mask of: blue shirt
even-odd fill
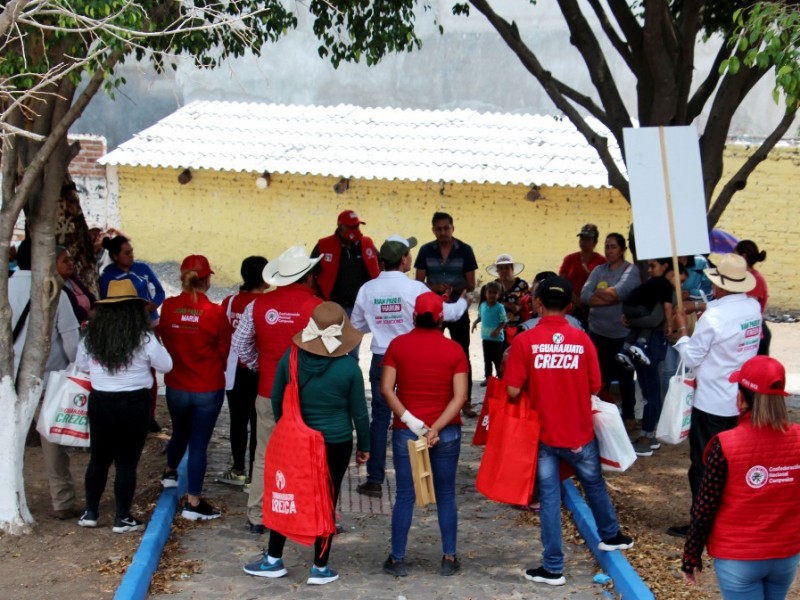
[[[130,279],[134,286],[139,297],[154,303],[158,307],[165,301],[165,292],[153,270],[146,263],[134,262],[127,273],[112,263],[106,267],[100,277],[99,284],[101,300],[106,298],[110,281],[115,280]],[[158,313],[156,309],[151,312],[151,320],[158,320]]]
[[[500,324],[508,322],[505,308],[502,304],[498,302],[491,306],[486,302],[482,302],[479,307],[479,312],[481,320],[481,340],[488,341],[501,342],[505,340],[504,331],[501,330],[498,336],[493,337],[491,334]]]

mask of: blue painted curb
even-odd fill
[[[170,533],[178,502],[186,491],[187,485],[187,452],[178,468],[178,487],[164,489],[160,496],[146,529],[138,549],[119,586],[114,597],[115,600],[146,600],[148,593],[151,579],[158,565],[162,552]]]
[[[571,480],[567,479],[563,482],[564,502],[568,509],[572,512],[573,518],[584,540],[603,569],[613,580],[615,588],[623,599],[640,600],[654,600],[654,595],[620,551],[607,552],[598,550],[598,545],[601,541],[598,535],[596,523],[590,509],[584,499]]]

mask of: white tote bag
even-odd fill
[[[592,405],[593,427],[598,444],[602,471],[625,471],[634,463],[637,458],[618,409],[616,405],[602,400],[596,396],[592,396]]]
[[[659,441],[671,444],[678,444],[688,437],[691,421],[691,413],[696,385],[696,381],[691,372],[688,373],[682,360],[675,375],[670,378],[668,389],[656,430],[656,436]]]
[[[228,391],[234,387],[235,381],[236,371],[238,363],[238,357],[233,348],[231,346],[227,360],[225,372],[225,390]],[[235,295],[230,298],[230,300],[227,307],[226,314],[228,321],[231,322],[231,309]]]
[[[49,376],[44,399],[37,423],[37,431],[50,442],[65,446],[90,447],[90,434],[88,412],[88,397],[91,390],[91,385],[88,378],[71,370],[51,371]]]

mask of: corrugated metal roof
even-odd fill
[[[209,101],[196,101],[166,117],[100,159],[101,163],[115,165],[202,169],[226,171],[301,174],[372,179],[607,187],[607,173],[595,152],[567,119],[538,115],[485,113],[464,109],[442,111],[372,108],[343,105],[329,107]],[[624,171],[618,146],[612,145],[612,153]],[[591,125],[602,132],[598,122]]]

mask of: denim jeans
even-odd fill
[[[448,425],[439,434],[440,441],[430,449],[430,457],[439,526],[442,539],[442,551],[444,555],[452,556],[456,555],[457,534],[457,510],[455,494],[455,480],[461,444],[461,425]],[[391,556],[395,561],[404,559],[416,498],[414,489],[408,450],[408,441],[417,439],[416,435],[408,429],[394,429],[392,435],[394,464],[396,472],[396,496],[392,516],[392,529]]]
[[[645,402],[642,423],[642,435],[654,438],[656,429],[662,408],[661,382],[659,375],[659,365],[663,362],[667,348],[665,339],[661,331],[653,331],[649,348],[650,365],[643,365],[636,362],[636,371],[644,402]]]
[[[373,354],[369,371],[369,378],[372,396],[371,403],[370,442],[370,457],[366,463],[367,477],[367,482],[383,484],[385,476],[385,470],[388,430],[392,413],[380,391],[383,355]]]
[[[665,357],[661,365],[661,398],[663,402],[668,390],[670,378],[676,374],[677,372],[680,360],[680,354],[674,347],[672,344],[668,344]]]
[[[562,547],[561,512],[561,485],[558,462],[562,459],[572,466],[584,490],[585,496],[597,524],[599,536],[603,540],[614,537],[620,530],[613,506],[608,495],[602,475],[597,443],[594,439],[577,452],[564,448],[551,447],[541,442],[539,444],[537,468],[537,483],[540,493],[540,506],[541,538],[543,546],[543,568],[552,573],[563,573],[564,557]]]
[[[207,464],[207,448],[224,400],[224,389],[211,392],[189,392],[166,387],[167,404],[172,422],[173,432],[167,447],[167,467],[176,470],[188,447],[189,453],[187,470],[188,474],[188,483],[187,492],[192,495],[201,495]]]
[[[786,558],[762,560],[740,560],[714,559],[714,565],[719,587],[724,600],[784,600],[797,573],[797,568],[800,561],[800,553]]]

